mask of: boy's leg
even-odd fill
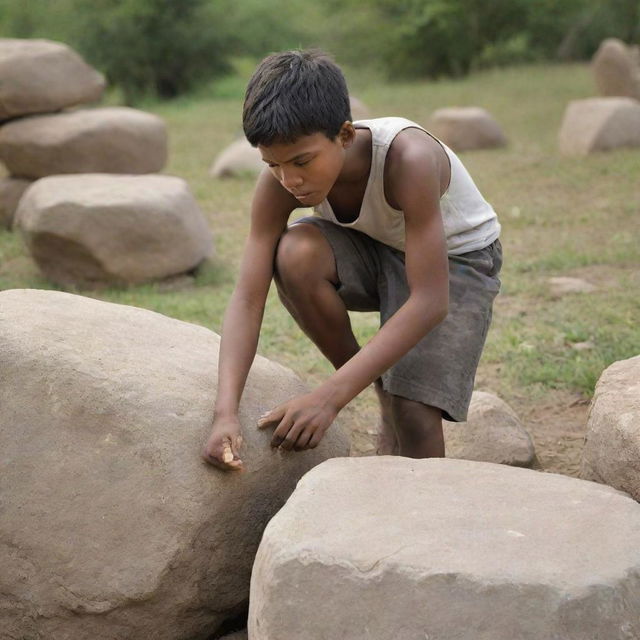
[[[346,306],[337,289],[339,282],[335,257],[331,246],[320,229],[312,224],[298,223],[291,226],[283,235],[278,247],[275,266],[275,279],[280,299],[304,332],[315,344],[337,370],[360,349],[352,330]],[[381,409],[381,421],[378,445],[378,454],[398,453],[398,443],[392,423],[392,400],[390,395],[382,390],[381,382],[377,380],[375,386]]]
[[[430,406],[398,396],[389,394],[391,398],[391,412],[399,447],[398,453],[403,456],[415,458],[445,457],[445,450],[442,422],[442,412],[439,408]]]
[[[281,301],[304,332],[315,344],[336,369],[349,360],[359,349],[345,305],[336,290],[338,279],[333,251],[320,230],[310,224],[297,224],[289,228],[281,238],[277,251],[275,267],[275,280]]]

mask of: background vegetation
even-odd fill
[[[537,61],[583,60],[591,56],[603,37],[616,36],[630,43],[640,40],[640,0],[324,0],[318,3],[305,0],[59,0],[0,0],[0,33],[6,37],[45,37],[66,41],[107,74],[110,81],[122,90],[129,104],[151,94],[165,99],[191,91],[199,84],[228,73],[236,57],[261,57],[271,51],[302,46],[320,46],[333,52],[341,63],[379,69],[390,78],[460,76],[479,68]]]

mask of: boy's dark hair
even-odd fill
[[[328,55],[318,50],[295,50],[273,54],[265,58],[259,65],[250,80],[246,91],[243,112],[243,128],[248,141],[254,146],[260,145],[268,146],[274,143],[292,143],[302,136],[320,132],[332,140],[337,136],[343,123],[351,120],[349,97],[346,82],[340,69]]]

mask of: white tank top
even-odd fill
[[[315,215],[331,221],[341,226],[358,230],[383,243],[402,251],[405,249],[405,237],[404,218],[402,211],[393,208],[387,203],[384,193],[384,169],[387,152],[396,135],[406,128],[416,128],[426,131],[423,127],[407,119],[394,117],[354,121],[355,128],[366,128],[371,131],[372,143],[372,156],[370,173],[358,218],[354,222],[345,223],[338,221],[327,198],[314,208]],[[446,192],[441,196],[440,205],[449,255],[459,255],[486,247],[499,237],[501,227],[494,209],[482,196],[468,172],[454,152],[433,136],[441,144],[449,159],[451,168],[451,180]]]

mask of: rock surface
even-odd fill
[[[33,183],[30,180],[8,177],[0,178],[0,226],[8,228],[12,227],[14,216],[21,198],[25,191]]]
[[[64,44],[47,40],[13,39],[0,38],[0,120],[36,113],[48,113],[68,107],[99,100],[106,85],[104,77],[89,65],[75,52]]]
[[[586,439],[582,458],[580,474],[583,478],[604,483],[627,492],[640,502],[640,355],[613,364],[604,371],[597,383],[588,418]]]
[[[499,124],[486,110],[478,107],[449,107],[436,110],[431,116],[428,128],[430,132],[455,151],[461,151],[502,147],[507,144],[507,139]]]
[[[567,155],[586,155],[593,152],[610,150],[622,147],[640,147],[640,102],[629,98],[610,98],[592,98],[571,101],[566,109],[559,133],[558,140],[560,152]]]
[[[252,572],[248,631],[251,640],[312,640],[344,638],[351,640],[452,640],[629,640],[640,636],[640,507],[631,498],[608,487],[564,476],[486,463],[452,460],[414,460],[397,457],[335,459],[322,464],[302,478],[291,498],[266,527]]]
[[[454,458],[528,467],[535,462],[535,449],[532,439],[511,407],[497,396],[488,392],[474,391],[473,393],[467,421],[459,423],[443,421],[443,425],[447,458]]]
[[[258,175],[267,165],[262,161],[262,157],[258,149],[253,147],[244,137],[233,142],[217,156],[209,172],[212,177],[225,178],[247,175]]]
[[[95,109],[73,111],[51,115],[35,116],[9,122],[0,128],[0,158],[15,177],[38,178],[55,174],[102,172],[128,174],[154,173],[162,170],[167,160],[167,134],[164,122],[157,116],[127,107],[111,107]]]
[[[304,388],[292,371],[258,356],[254,362],[240,408],[240,419],[244,429],[244,473],[225,474],[200,460],[200,450],[209,433],[217,381],[218,337],[207,329],[143,310],[53,291],[11,290],[0,293],[0,492],[2,499],[0,532],[0,637],[35,640],[206,640],[226,618],[234,618],[247,604],[251,566],[264,526],[292,492],[298,478],[325,458],[348,452],[347,439],[335,424],[316,450],[288,454],[270,450],[270,434],[254,428],[259,415]]]
[[[620,40],[615,38],[608,38],[601,43],[592,60],[592,70],[598,91],[602,96],[624,96],[640,100],[640,62],[635,51]]]
[[[211,234],[206,221],[186,182],[178,177],[157,175],[131,176],[100,174],[84,174],[68,176],[52,176],[39,180],[23,195],[16,216],[16,224],[22,232],[28,249],[45,276],[60,285],[99,286],[105,284],[135,283],[164,278],[192,270],[212,252]]]

